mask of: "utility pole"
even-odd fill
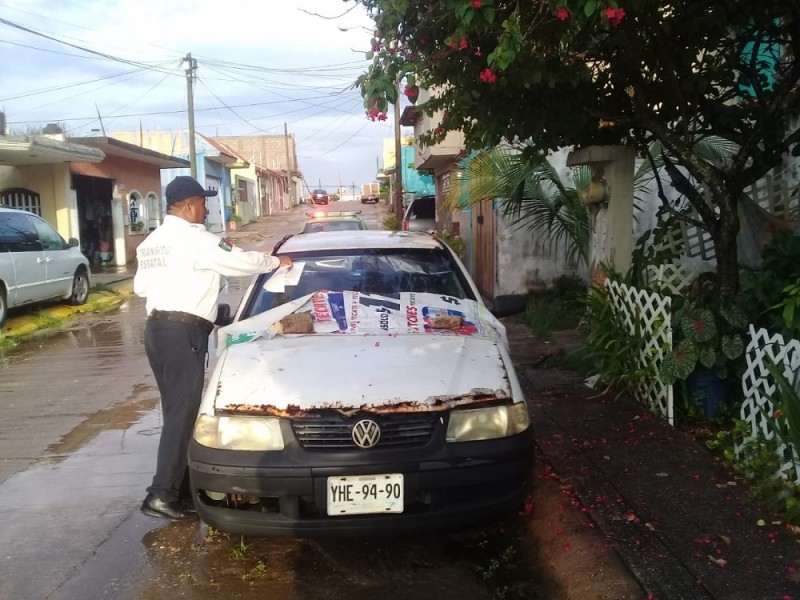
[[[191,57],[191,53],[187,53],[184,61],[189,64],[186,70],[187,82],[188,112],[189,136],[189,148],[191,176],[197,179],[197,165],[196,160],[195,137],[194,111],[193,100],[193,94],[194,80],[196,76],[195,72],[197,68],[197,61]]]
[[[287,189],[289,196],[290,206],[295,206],[294,195],[294,188],[292,184],[292,165],[290,157],[290,153],[288,129],[288,125],[285,121],[284,125],[285,137],[286,165],[287,163]]]
[[[395,165],[394,190],[394,213],[397,219],[398,228],[402,222],[403,216],[403,196],[402,189],[403,189],[401,140],[400,131],[400,119],[401,115],[400,108],[400,103],[399,82],[397,82],[398,90],[397,100],[394,106],[394,124],[395,146]]]

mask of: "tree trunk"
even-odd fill
[[[733,299],[738,292],[739,284],[739,270],[737,246],[737,236],[739,229],[738,211],[737,207],[738,203],[735,196],[730,196],[720,200],[717,205],[721,207],[720,214],[715,227],[712,231],[712,238],[714,242],[717,266],[717,289],[720,299]]]

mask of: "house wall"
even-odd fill
[[[0,189],[15,187],[27,188],[36,192],[40,195],[42,211],[42,217],[55,227],[64,238],[79,237],[79,227],[77,221],[77,208],[75,204],[74,196],[71,192],[70,172],[68,164],[53,164],[22,166],[18,167],[0,166]]]
[[[235,150],[245,159],[256,163],[271,170],[287,169],[286,158],[286,135],[256,135],[254,136],[215,136],[214,139],[226,144]],[[295,142],[293,134],[289,134],[288,138],[289,150],[293,169],[298,170]]]
[[[108,199],[111,204],[114,222],[114,245],[115,261],[117,265],[130,264],[136,261],[136,249],[146,236],[146,231],[132,232],[129,227],[128,194],[135,191],[143,198],[150,194],[162,199],[161,169],[154,165],[108,155],[101,163],[71,163],[70,168],[71,172],[80,175],[108,179],[112,181],[114,191],[112,197]],[[122,209],[122,222],[119,221],[119,202]],[[120,260],[124,255],[124,262]]]
[[[564,274],[572,274],[586,280],[588,276],[588,268],[584,265],[579,266],[567,264],[563,242],[551,243],[532,233],[526,228],[520,228],[512,224],[498,212],[496,216],[497,222],[496,240],[497,258],[497,278],[495,291],[496,295],[523,294],[549,286],[554,279]]]

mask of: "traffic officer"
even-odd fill
[[[281,266],[291,266],[291,258],[278,258],[256,251],[245,251],[207,230],[204,224],[207,215],[206,198],[217,194],[217,190],[206,190],[191,176],[178,176],[168,184],[165,190],[167,213],[161,226],[154,230],[137,248],[137,271],[134,278],[134,293],[146,298],[147,320],[144,333],[145,350],[160,392],[163,423],[158,449],[156,471],[140,510],[147,515],[174,520],[192,519],[195,515],[185,480],[187,474],[187,452],[202,394],[209,335],[216,319],[221,276],[247,276],[275,269]]]

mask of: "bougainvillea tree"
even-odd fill
[[[624,144],[635,146],[644,157],[649,147],[660,147],[660,156],[651,158],[664,166],[673,186],[696,208],[700,225],[711,234],[718,261],[719,291],[728,295],[738,287],[736,236],[739,226],[736,208],[744,189],[780,163],[785,154],[795,149],[800,133],[794,119],[800,107],[797,84],[800,79],[800,3],[793,0],[353,0],[364,6],[376,24],[368,69],[358,80],[368,113],[376,117],[397,101],[401,82],[406,90],[429,89],[431,98],[417,105],[429,115],[439,110],[443,117],[439,128],[422,137],[422,144],[434,143],[451,130],[461,130],[470,149],[488,148],[503,140],[521,143],[531,156],[569,145]],[[729,151],[716,160],[701,157],[693,149],[711,139],[722,140]]]

